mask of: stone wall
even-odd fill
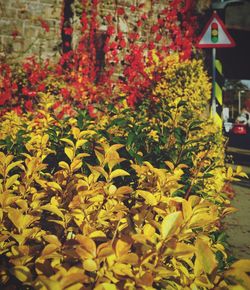
[[[49,57],[55,56],[58,52],[58,47],[60,43],[61,36],[60,35],[60,26],[62,7],[62,0],[0,0],[0,60],[5,61],[15,62],[24,57],[26,57],[34,54],[39,57],[45,57],[45,55]]]
[[[61,19],[63,4],[64,0],[0,0],[0,61],[16,62],[23,58],[34,54],[38,57],[43,58],[47,57],[57,59],[61,46]],[[129,23],[133,22],[136,18],[136,14],[130,13],[129,6],[144,2],[144,12],[151,14],[150,21],[154,21],[157,16],[157,12],[165,6],[167,6],[170,0],[146,0],[142,1],[132,0],[100,0],[99,5],[100,29],[105,32],[106,26],[102,24],[102,17],[110,13],[116,18],[115,11],[118,7],[123,7],[129,18]],[[74,31],[73,38],[73,49],[77,46],[78,40],[80,36],[80,23],[79,16],[81,13],[81,0],[74,0],[74,4],[72,8],[74,13],[73,24]],[[198,0],[194,2],[197,10],[201,10],[210,6],[210,0]],[[124,22],[121,16],[116,22],[125,34],[128,30],[128,22]],[[80,13],[76,12],[80,9]]]

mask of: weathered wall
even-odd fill
[[[59,56],[59,52],[61,41],[61,19],[63,4],[64,0],[0,0],[0,61],[16,62],[23,58],[34,54],[39,57],[51,57]],[[104,16],[110,13],[116,18],[115,11],[117,7],[124,7],[126,13],[130,21],[126,22],[121,17],[117,19],[117,23],[123,32],[129,31],[128,23],[132,24],[136,19],[136,13],[130,13],[130,6],[139,4],[137,0],[121,0],[117,1],[111,0],[100,0],[99,5],[100,29],[105,30],[106,26],[101,24]],[[143,8],[146,13],[150,12],[150,17],[149,21],[153,21],[157,16],[157,12],[162,8],[167,6],[170,0],[145,0],[139,2],[144,4]],[[81,25],[79,19],[81,12],[81,0],[74,0],[73,11],[75,16],[73,25],[74,29],[73,40],[73,47],[76,48],[80,34],[80,29]],[[194,2],[197,10],[208,8],[210,4],[210,0],[198,0]],[[49,25],[49,31],[46,31],[43,21]]]
[[[17,61],[21,58],[34,54],[40,57],[44,56],[45,54],[50,57],[56,54],[55,48],[60,44],[60,26],[62,7],[62,0],[0,0],[0,60]]]

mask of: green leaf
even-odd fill
[[[123,126],[127,124],[127,120],[124,118],[118,118],[116,119],[115,119],[111,122],[109,127],[116,126]]]
[[[127,139],[126,146],[130,147],[133,142],[134,142],[136,135],[134,132],[129,132]]]

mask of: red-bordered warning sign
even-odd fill
[[[223,22],[219,17],[215,11],[212,16],[206,25],[203,31],[198,39],[197,45],[196,46],[200,48],[219,48],[234,47],[235,43],[233,39],[230,35],[225,26]]]

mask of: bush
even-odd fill
[[[13,111],[2,115],[0,127],[1,146],[0,161],[0,247],[1,262],[0,269],[1,287],[5,289],[16,287],[20,289],[214,289],[232,289],[236,285],[247,288],[249,261],[238,261],[231,265],[231,260],[227,253],[224,235],[221,230],[220,219],[236,209],[231,207],[224,185],[239,176],[244,176],[239,166],[235,174],[230,167],[227,171],[223,163],[223,137],[205,116],[206,107],[204,99],[209,98],[209,82],[200,63],[195,61],[180,62],[171,58],[167,59],[159,81],[152,90],[153,97],[142,101],[133,108],[128,107],[122,95],[117,96],[117,103],[107,102],[99,103],[85,110],[77,110],[60,120],[54,107],[59,97],[54,94],[41,94],[37,110],[19,115]],[[195,82],[199,88],[195,91]]]

